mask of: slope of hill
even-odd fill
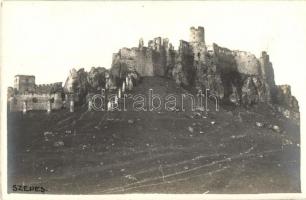
[[[242,107],[224,106],[218,111],[214,110],[213,102],[209,102],[210,111],[206,112],[186,110],[173,112],[162,110],[151,112],[147,111],[139,112],[130,110],[109,112],[87,111],[87,107],[79,107],[73,114],[66,110],[54,111],[48,115],[44,112],[30,112],[25,115],[18,113],[8,113],[8,152],[9,156],[8,165],[8,191],[12,192],[14,184],[33,186],[42,186],[47,189],[46,193],[98,194],[119,193],[233,193],[300,192],[299,145],[299,126],[264,104],[259,104],[247,109]],[[186,91],[171,80],[159,77],[143,78],[142,83],[133,89],[132,94],[145,94],[151,89],[162,97],[170,93],[180,95]]]

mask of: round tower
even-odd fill
[[[191,27],[190,30],[190,42],[201,43],[205,43],[204,36],[204,28],[200,26],[196,29],[195,27]]]

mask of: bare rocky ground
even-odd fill
[[[265,105],[258,105],[248,109],[240,107],[224,106],[217,112],[212,109],[207,114],[189,111],[183,112],[167,112],[163,110],[152,112],[88,112],[86,107],[80,107],[72,114],[67,110],[55,111],[48,115],[44,112],[30,112],[25,115],[18,113],[8,113],[8,191],[12,193],[12,184],[42,186],[47,189],[46,193],[73,194],[147,193],[257,193],[300,192],[300,137],[299,126],[275,112],[269,107]],[[142,83],[134,89],[132,93],[142,93],[147,92],[149,88],[153,88],[155,92],[163,96],[170,93],[179,94],[185,91],[169,80],[160,78],[145,78]]]

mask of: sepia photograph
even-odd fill
[[[1,80],[1,176],[2,196],[8,199],[56,195],[98,195],[163,194],[200,194],[208,198],[212,195],[255,195],[247,199],[257,198],[259,194],[285,194],[285,198],[302,199],[303,191],[303,126],[302,122],[306,99],[305,59],[306,51],[306,1],[219,1],[26,1],[1,1]]]

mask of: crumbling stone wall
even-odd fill
[[[222,86],[224,89],[224,93],[223,102],[231,102],[237,104],[249,105],[261,102],[271,103],[271,95],[272,87],[270,87],[266,77],[261,70],[266,68],[267,62],[264,63],[254,55],[250,53],[242,51],[233,51],[229,49],[221,47],[216,44],[213,44],[212,48],[209,48],[209,52],[207,54],[207,59],[212,61],[207,63],[214,63],[216,66],[215,75],[220,74],[221,78]],[[273,71],[269,71],[269,76],[274,77]]]
[[[192,86],[194,83],[195,73],[196,73],[194,65],[194,58],[192,49],[191,45],[187,42],[180,39],[180,43],[178,51],[175,54],[175,62],[174,67],[172,71],[172,76],[176,82],[176,83],[181,85],[184,86]]]
[[[165,48],[161,47],[158,51],[152,51],[152,56],[153,70],[153,74],[156,76],[164,76],[165,74],[165,68],[167,60],[166,56],[166,52]]]
[[[192,80],[194,72],[193,69],[193,54],[191,45],[185,41],[180,41],[179,49],[175,51],[172,45],[167,38],[162,39],[160,36],[148,42],[148,47],[143,46],[143,39],[140,40],[138,49],[135,47],[130,49],[128,48],[124,48],[120,49],[118,53],[114,54],[112,64],[111,71],[114,69],[123,69],[130,72],[137,72],[141,76],[161,76],[174,77],[179,84],[188,85],[192,84],[193,80]]]
[[[130,49],[126,48],[120,49],[118,53],[113,55],[113,58],[112,65],[111,69],[115,68],[121,71],[120,68],[121,69],[125,69],[129,71],[133,71],[135,70],[142,76],[153,76],[154,74],[152,56],[153,58],[153,52],[152,50],[147,48],[148,47],[144,47],[142,48],[137,48],[139,49],[134,48]],[[119,73],[122,74],[121,72]]]
[[[135,47],[130,49],[128,48],[123,48],[119,50],[119,52],[113,55],[112,68],[126,68],[130,71],[136,71],[141,76],[164,76],[167,71],[165,67],[167,63],[168,39],[163,39],[159,37],[148,42],[148,47],[143,46],[143,40],[140,38],[139,47]]]

